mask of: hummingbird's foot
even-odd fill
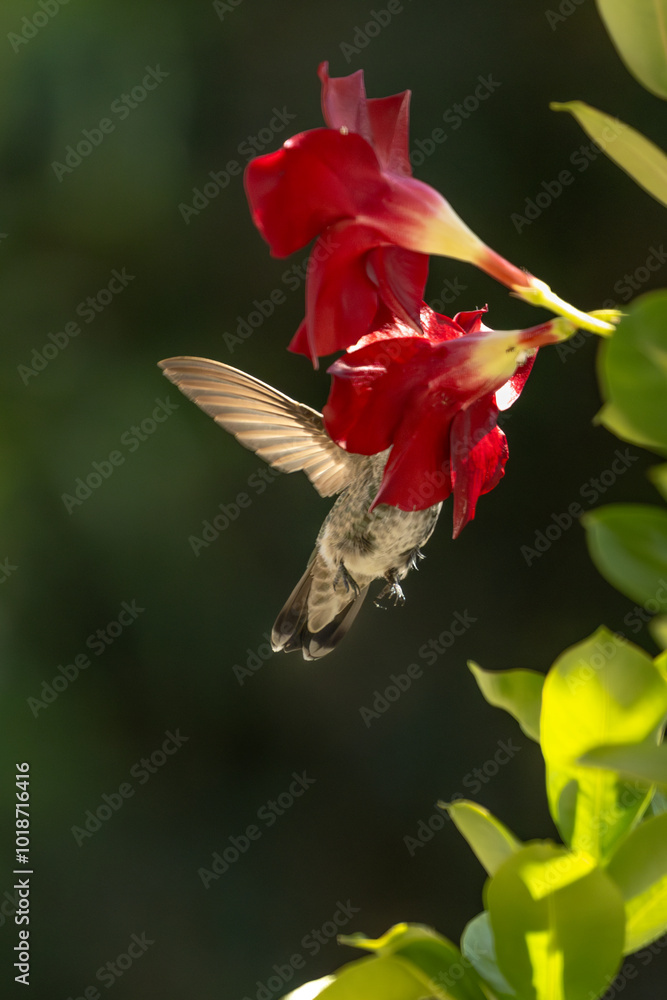
[[[385,598],[393,598],[395,606],[405,604],[405,596],[403,590],[394,574],[390,572],[385,575],[385,579],[388,581],[386,585],[377,597],[374,602],[377,607],[383,607],[379,602]]]
[[[344,585],[346,592],[352,591],[356,598],[360,593],[360,588],[354,579],[347,570],[342,560],[336,575],[333,581],[333,589],[336,590],[341,581]]]
[[[419,570],[418,560],[422,560],[426,557],[419,547],[415,547],[412,551],[409,556],[408,563],[408,569],[412,569]]]

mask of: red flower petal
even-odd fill
[[[411,92],[409,90],[387,97],[367,100],[367,109],[372,135],[372,144],[382,166],[386,170],[404,176],[411,176],[412,169],[409,157],[409,115]]]
[[[452,423],[450,443],[454,488],[453,537],[457,538],[463,528],[474,517],[478,497],[495,487],[504,473],[504,466],[508,456],[507,442],[503,431],[496,426],[498,411],[491,397],[487,395],[459,412]]]
[[[371,144],[383,169],[404,176],[410,176],[412,172],[409,157],[409,118],[410,90],[385,98],[366,99],[363,71],[358,71],[346,77],[332,79],[328,74],[328,62],[323,62],[317,71],[322,83],[322,107],[325,120],[330,127],[338,130],[343,128],[360,135]]]
[[[382,204],[388,193],[388,185],[382,176],[376,156],[368,143],[357,134],[345,134],[324,128],[302,133],[288,140],[280,150],[254,159],[247,166],[244,178],[246,192],[255,224],[270,246],[273,255],[279,257],[287,256],[305,245],[329,226],[344,219],[351,219],[361,214],[372,216],[375,208]]]
[[[455,315],[453,322],[462,327],[466,334],[479,332],[483,327],[482,318],[488,310],[488,305],[481,309],[468,312],[460,312]]]
[[[380,489],[370,509],[382,503],[393,505],[404,511],[421,510],[447,499],[452,490],[452,478],[449,454],[449,430],[455,411],[454,406],[437,410],[430,405],[420,406],[420,400],[411,399],[409,407],[394,436],[393,444]]]
[[[381,240],[379,234],[370,228],[343,222],[340,226],[330,228],[314,247],[309,260],[306,293],[306,311],[305,326],[307,342],[307,354],[315,363],[318,355],[326,355],[345,348],[356,342],[369,328],[378,309],[378,288],[369,276],[366,267],[366,253]],[[297,340],[290,345],[290,349],[302,349],[304,345],[303,333],[299,332]]]
[[[318,68],[318,75],[322,84],[321,98],[323,117],[330,128],[337,130],[342,128],[360,135],[372,145],[372,133],[369,120],[363,70],[359,70],[347,77],[331,78],[328,74],[328,62],[322,62]]]
[[[429,256],[391,246],[379,248],[369,253],[367,267],[379,290],[381,298],[397,319],[402,320],[421,333],[420,315],[424,290],[428,274]]]
[[[414,356],[423,343],[414,336],[382,339],[348,353],[334,363],[327,371],[333,376],[331,391],[323,412],[326,427],[330,436],[349,451],[361,454],[374,454],[389,447],[395,430],[404,415],[402,402],[412,392],[413,384],[404,379],[402,366]]]
[[[519,366],[513,376],[495,393],[495,401],[498,409],[503,411],[509,408],[516,400],[520,395],[531,371],[537,355],[537,350],[529,356],[523,364]]]
[[[325,425],[332,438],[348,451],[369,455],[391,448],[380,489],[372,505],[389,504],[408,511],[427,508],[454,494],[454,538],[474,516],[479,497],[495,487],[503,475],[508,452],[505,435],[497,426],[500,404],[510,406],[523,387],[534,362],[537,345],[555,334],[550,323],[522,331],[494,331],[481,324],[486,309],[459,313],[454,321],[438,314],[423,303],[420,318],[424,334],[416,337],[407,323],[379,312],[374,320],[378,326],[329,368],[333,385],[324,413]]]

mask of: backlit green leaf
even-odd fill
[[[511,1000],[516,997],[516,993],[499,970],[496,959],[495,950],[495,944],[488,911],[483,911],[474,918],[466,925],[461,940],[461,950],[465,959],[471,963],[478,973],[492,988],[495,996],[500,1000]]]
[[[660,465],[652,467],[648,472],[648,478],[652,481],[663,497],[663,498],[667,500],[667,463],[665,463]]]
[[[360,934],[339,937],[340,942],[374,952],[374,957],[365,961],[371,963],[397,963],[421,985],[421,997],[431,996],[448,1000],[486,1000],[477,974],[454,944],[428,927],[414,924],[398,924],[379,939],[370,939]],[[364,1000],[365,996],[383,998],[384,994],[373,992],[364,993],[351,992],[330,993],[326,991],[324,995],[328,1000],[340,997],[346,1000]],[[371,976],[365,972],[366,989],[374,988]],[[336,983],[349,967],[345,967],[337,973]]]
[[[584,515],[581,519],[586,530],[589,550],[595,565],[605,578],[624,594],[643,605],[649,613],[667,612],[667,510],[650,505],[636,504],[615,504],[601,507]]]
[[[584,130],[606,154],[638,184],[657,200],[667,207],[667,155],[657,146],[639,132],[615,118],[580,101],[563,102],[552,102],[550,106],[553,110],[570,112],[576,119]]]
[[[636,744],[597,747],[582,756],[579,761],[584,765],[603,768],[645,784],[654,783],[667,787],[667,744],[642,743]]]
[[[650,438],[637,430],[628,421],[626,416],[613,403],[606,403],[595,416],[593,420],[594,424],[603,426],[621,440],[658,452],[663,450],[661,443],[656,438]]]
[[[637,444],[656,442],[653,449],[667,454],[667,320],[667,290],[643,294],[631,304],[614,334],[601,345],[599,353],[598,373],[603,398],[611,409],[603,408],[599,419],[615,432],[614,420],[621,420],[621,429],[636,435]],[[609,423],[604,417],[609,411],[613,420]]]
[[[284,1000],[311,1000],[314,996],[325,1000],[421,1000],[428,995],[429,985],[414,975],[411,968],[399,959],[388,956],[383,958],[365,958],[342,967],[334,976],[308,983],[297,990],[287,994]],[[448,994],[432,993],[440,999]]]
[[[600,15],[622,60],[628,69],[646,89],[660,97],[667,98],[667,0],[596,0]]]
[[[660,937],[667,929],[667,812],[646,820],[625,839],[613,856],[606,871],[619,887],[625,900],[626,916],[626,930],[625,949],[626,953],[634,952]]]
[[[512,854],[521,848],[521,842],[495,817],[485,808],[467,800],[459,800],[441,807],[446,808],[459,831],[465,838],[488,874],[493,875],[503,862]]]
[[[602,993],[618,969],[622,957],[625,917],[623,898],[619,889],[603,870],[595,866],[588,855],[573,854],[550,843],[534,843],[509,858],[487,885],[486,900],[495,942],[498,968],[523,1000],[587,1000]]]
[[[539,741],[539,720],[544,676],[534,671],[523,669],[518,669],[503,671],[486,671],[473,662],[469,660],[468,665],[485,699],[492,705],[502,708],[515,717],[524,733],[533,740]]]
[[[650,788],[636,785],[609,771],[581,766],[578,760],[595,747],[655,741],[655,735],[667,711],[667,684],[651,658],[640,649],[602,627],[589,638],[565,651],[549,671],[544,685],[541,724],[541,744],[547,771],[547,793],[551,812],[564,840],[574,849],[589,853],[602,862],[610,855],[617,842],[638,820],[645,810],[650,796]]]

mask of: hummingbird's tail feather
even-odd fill
[[[273,627],[271,639],[273,650],[288,652],[301,650],[305,660],[319,659],[333,650],[348,632],[361,607],[368,590],[367,585],[356,592],[334,587],[335,574],[321,557],[314,553],[304,573],[279,614]]]

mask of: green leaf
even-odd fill
[[[438,805],[447,810],[459,831],[468,843],[489,875],[493,875],[503,862],[512,854],[521,848],[521,842],[495,817],[485,808],[467,800],[458,800],[450,804],[438,803]]]
[[[667,463],[655,466],[648,470],[648,476],[666,501],[667,499]]]
[[[539,741],[539,720],[544,676],[535,671],[520,669],[501,671],[486,671],[472,661],[468,661],[468,665],[484,697],[489,704],[502,708],[511,714],[518,722],[524,733],[533,740]]]
[[[602,407],[593,420],[594,424],[603,426],[613,434],[620,439],[640,446],[649,450],[660,452],[664,448],[658,440],[649,438],[645,435],[640,433],[629,423],[627,419],[613,403],[607,403]]]
[[[315,997],[320,996],[326,986],[334,982],[335,976],[326,976],[317,980],[308,982],[283,997],[282,1000],[314,1000]]]
[[[667,744],[642,743],[634,744],[595,747],[578,760],[584,766],[602,768],[646,784],[654,783],[667,787]]]
[[[429,985],[414,975],[410,967],[398,959],[388,956],[381,959],[362,959],[342,967],[334,976],[311,982],[286,995],[283,1000],[310,1000],[313,996],[324,1000],[425,1000]],[[431,993],[435,997],[441,998],[449,995],[441,993]]]
[[[601,627],[589,638],[565,651],[554,664],[545,679],[541,720],[541,744],[546,764],[549,807],[563,838],[573,849],[587,852],[602,862],[609,856],[620,838],[637,822],[647,807],[651,790],[623,780],[616,773],[582,766],[578,761],[588,752],[599,746],[656,741],[656,733],[667,711],[667,684],[651,658],[641,650]]]
[[[627,68],[647,90],[660,97],[667,98],[667,0],[596,0],[600,15],[620,56]]]
[[[667,650],[660,654],[654,659],[654,663],[657,669],[665,681],[667,683]]]
[[[387,961],[398,962],[421,984],[421,998],[430,995],[448,1000],[486,1000],[478,975],[463,958],[459,949],[448,940],[429,928],[421,925],[403,923],[395,926],[379,939],[370,939],[361,934],[338,937],[340,942],[372,951],[375,957],[366,961],[383,963]],[[359,993],[360,1000],[365,1000],[366,996],[385,999],[384,994],[372,992],[367,994]],[[357,993],[331,993],[331,1000],[339,996],[351,1000]],[[346,967],[337,974],[337,982],[342,973]],[[327,991],[323,995],[330,1000],[330,996]]]
[[[649,623],[649,631],[653,639],[658,646],[664,650],[667,650],[667,614],[653,618]]]
[[[619,120],[580,101],[561,102],[552,102],[550,106],[552,110],[569,112],[609,158],[625,171],[633,180],[657,200],[667,207],[667,155],[657,146],[640,133]]]
[[[667,453],[667,325],[667,291],[662,290],[642,295],[632,303],[613,335],[602,344],[599,352],[598,373],[603,399],[611,408],[612,423],[606,420],[607,408],[603,408],[600,419],[615,433],[614,419],[620,419],[624,428],[636,434],[637,444],[656,442],[652,447],[657,451]]]
[[[483,980],[491,986],[495,995],[501,1000],[511,1000],[517,995],[499,970],[496,959],[495,944],[488,911],[483,911],[470,921],[464,929],[461,940],[461,950],[465,959],[469,961]]]
[[[654,506],[641,504],[615,504],[601,507],[582,516],[581,520],[586,530],[589,553],[600,573],[622,593],[645,606],[652,613],[667,612],[667,511]]]
[[[603,870],[593,865],[590,857],[571,853],[550,843],[536,843],[527,846],[507,860],[486,886],[486,899],[495,941],[498,968],[523,1000],[587,1000],[602,993],[615,974],[622,959],[625,916],[623,899],[619,889]]]
[[[625,952],[630,953],[641,949],[667,931],[667,812],[646,820],[625,839],[610,861],[607,872],[619,887],[625,900],[626,918]]]

